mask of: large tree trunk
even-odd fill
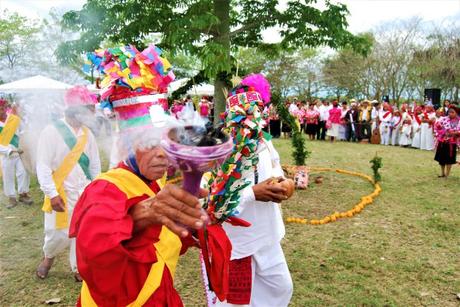
[[[229,14],[230,10],[230,0],[214,0],[214,11],[215,15],[219,18],[219,23],[216,28],[218,34],[215,38],[215,41],[219,43],[223,46],[226,51],[227,59],[229,61],[231,60],[230,55],[230,18]],[[214,94],[214,100],[215,104],[214,115],[214,123],[218,123],[220,121],[219,114],[225,111],[225,103],[226,99],[224,91],[226,88],[226,73],[220,72],[215,76],[214,87],[215,85]]]

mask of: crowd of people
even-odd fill
[[[285,104],[290,114],[294,116],[301,130],[312,140],[324,140],[328,137],[332,141],[365,142],[376,144],[410,147],[425,150],[435,150],[436,138],[436,122],[447,115],[450,105],[456,106],[446,100],[441,108],[436,109],[431,105],[419,105],[415,102],[408,104],[403,104],[398,107],[394,104],[386,102],[381,103],[375,100],[371,101],[367,100],[358,101],[354,99],[340,102],[336,100],[329,102],[329,100],[299,101],[295,97],[292,101],[286,100]],[[269,130],[273,137],[289,136],[292,128],[281,120],[275,106],[271,105],[269,112]]]

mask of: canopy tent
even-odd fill
[[[192,86],[192,88],[187,91],[187,94],[193,95],[197,95],[201,96],[205,95],[206,96],[213,96],[214,94],[214,86],[210,84],[199,84],[201,85],[196,85]]]
[[[191,95],[206,96],[210,96],[214,95],[214,87],[213,85],[204,83],[205,84],[196,85],[192,86],[187,92],[187,94]],[[170,94],[177,90],[188,82],[188,79],[184,78],[183,78],[170,83],[168,87],[168,93]]]
[[[65,90],[70,88],[73,86],[68,84],[48,78],[40,75],[35,76],[0,85],[0,92],[21,92],[26,91],[49,90],[58,90],[56,91]]]

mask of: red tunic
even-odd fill
[[[158,240],[162,225],[151,226],[133,236],[133,221],[128,212],[131,206],[148,197],[147,195],[130,199],[112,183],[104,180],[95,180],[85,190],[75,207],[69,231],[70,237],[76,237],[76,249],[78,270],[90,289],[91,296],[99,306],[125,306],[133,302],[137,297],[144,284],[153,263],[157,262],[154,245]],[[167,267],[165,267],[161,284],[144,306],[183,306],[180,298],[173,286],[173,279]],[[158,185],[154,182],[149,187],[155,192],[159,191]],[[183,244],[181,253],[186,251],[187,244]],[[77,306],[81,306],[79,298]]]

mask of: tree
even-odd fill
[[[319,81],[321,63],[319,54],[316,49],[308,48],[302,48],[298,50],[286,51],[281,52],[277,58],[267,61],[265,65],[265,71],[275,91],[280,93],[284,97],[295,95],[307,99],[311,99],[314,95],[318,93],[321,88],[320,79]]]
[[[251,47],[273,54],[280,50],[296,48],[304,46],[317,46],[324,45],[334,48],[349,46],[364,53],[368,47],[365,41],[347,31],[346,15],[348,11],[345,5],[326,2],[324,11],[309,4],[316,2],[311,0],[297,1],[290,1],[282,8],[278,0],[243,0],[239,1],[221,0],[178,0],[158,1],[128,0],[124,1],[106,0],[88,0],[80,11],[69,11],[64,15],[63,22],[68,28],[82,32],[80,38],[68,41],[59,48],[60,58],[65,61],[74,61],[82,52],[90,51],[102,46],[107,41],[124,44],[133,44],[142,49],[152,34],[159,33],[161,37],[159,46],[172,53],[184,51],[199,59],[202,65],[201,76],[214,80],[215,89],[216,109],[218,113],[224,110],[225,106],[224,88],[229,87],[231,75],[235,70],[235,59],[231,55],[241,47]],[[279,27],[280,41],[276,43],[265,43],[262,38],[262,30]]]
[[[9,69],[14,69],[16,65],[18,65],[24,57],[30,47],[31,48],[34,44],[39,28],[35,22],[27,19],[28,18],[22,16],[17,13],[11,13],[6,10],[0,13],[0,60],[5,63]]]
[[[444,98],[449,98],[456,101],[459,99],[460,79],[460,29],[458,25],[452,24],[442,29],[436,29],[428,35],[426,45],[422,46],[417,49],[411,62],[412,74],[410,77],[412,87],[418,92],[420,97],[423,97],[425,88],[441,88]]]

